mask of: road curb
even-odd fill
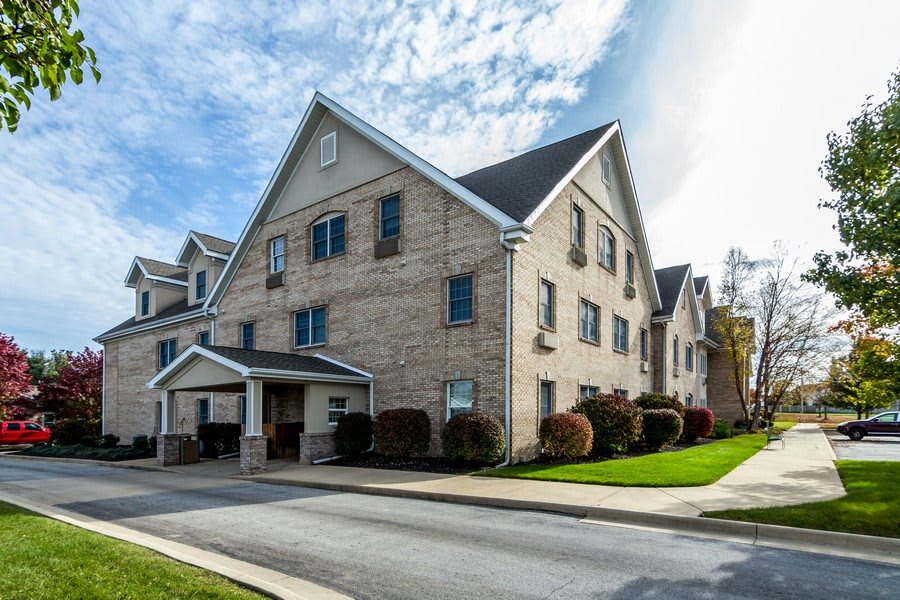
[[[0,500],[48,517],[103,535],[145,547],[183,563],[217,573],[238,584],[270,597],[292,600],[345,600],[349,597],[311,582],[225,556],[102,521],[86,521],[81,515],[55,507],[21,499],[0,491]]]
[[[50,457],[13,454],[4,453],[0,454],[0,458],[5,458],[17,460],[34,460],[93,465],[103,466],[126,469],[150,471],[158,471],[172,473],[181,473],[179,471],[165,467],[127,464],[127,461],[115,462],[117,461],[105,461],[94,459],[84,459],[64,457]]]
[[[640,529],[769,547],[860,559],[896,565],[900,563],[900,539],[798,528],[712,518],[644,512],[583,505],[480,496],[389,487],[290,479],[267,476],[234,476],[233,479],[262,483],[322,489],[344,492],[446,502],[498,508],[558,513],[579,517],[587,523]]]

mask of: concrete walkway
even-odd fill
[[[595,507],[696,517],[705,511],[735,508],[763,507],[795,504],[832,499],[846,494],[834,464],[835,455],[823,432],[815,424],[799,424],[785,433],[785,449],[775,442],[746,461],[716,483],[708,486],[685,488],[640,488],[450,475],[318,465],[302,467],[290,460],[270,461],[268,474],[242,478],[254,481],[347,491],[497,505],[523,503],[539,503],[549,510],[558,504],[562,512],[569,512],[572,506]],[[195,465],[168,468],[172,470],[207,476],[237,476],[237,461],[210,461]]]

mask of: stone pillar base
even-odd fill
[[[334,432],[325,432],[321,433],[303,433],[299,435],[298,462],[302,465],[310,465],[313,461],[325,458],[329,458],[337,454],[335,436]]]
[[[240,436],[240,469],[241,475],[254,475],[266,472],[267,446],[267,437],[260,435],[254,436]]]
[[[160,434],[157,434],[157,464],[160,466],[170,466],[180,464],[180,444],[181,436],[177,434]]]

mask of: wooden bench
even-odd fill
[[[767,438],[766,448],[774,441],[781,441],[782,449],[785,450],[785,442],[784,438],[781,434],[773,433],[772,427],[766,427],[764,428]]]

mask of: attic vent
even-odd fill
[[[321,154],[321,166],[325,167],[337,161],[337,147],[336,132],[331,132],[321,138],[320,142]]]

